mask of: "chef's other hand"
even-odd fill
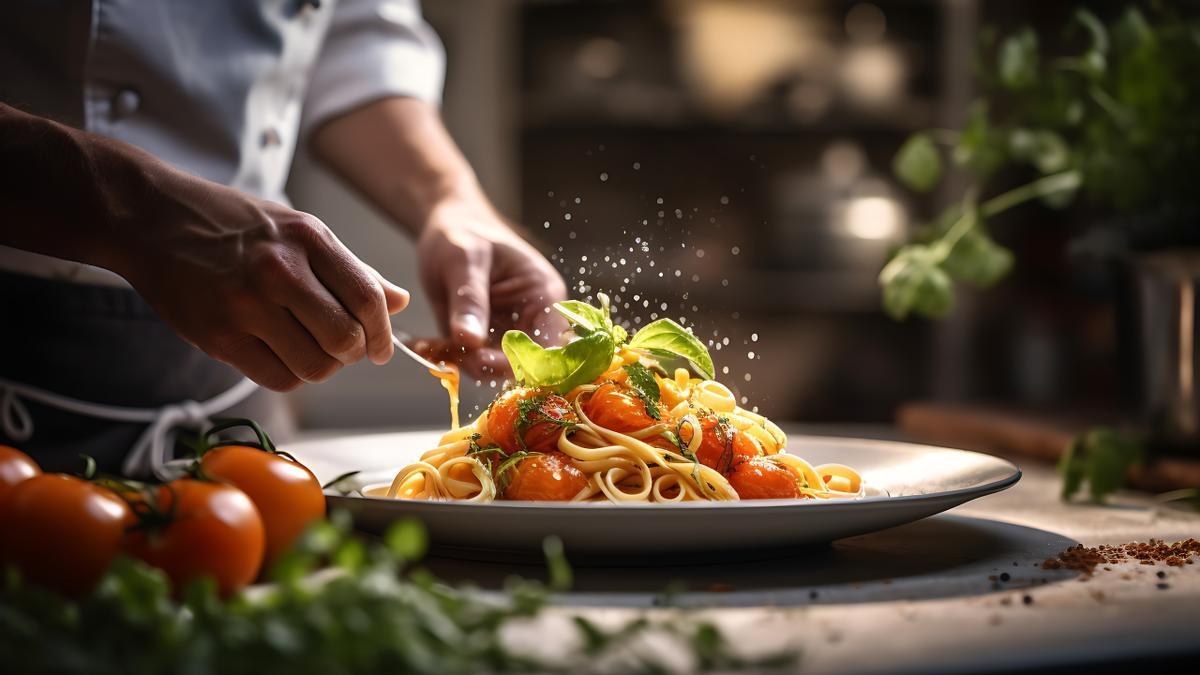
[[[161,181],[163,199],[155,199],[145,218],[146,226],[122,248],[127,252],[118,270],[181,336],[217,360],[230,364],[261,385],[277,391],[289,391],[306,382],[324,382],[343,366],[367,357],[379,365],[388,361],[393,353],[389,315],[401,311],[409,302],[408,292],[392,284],[350,252],[317,217],[185,174],[173,174]]]
[[[461,349],[462,357],[456,360],[475,377],[503,375],[509,371],[498,347],[503,333],[510,329],[522,330],[544,344],[556,343],[567,324],[550,308],[553,303],[566,299],[566,288],[561,276],[539,252],[510,228],[485,200],[448,200],[433,209],[418,241],[421,278],[445,336]]]

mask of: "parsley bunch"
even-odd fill
[[[343,512],[315,525],[273,570],[272,584],[222,602],[211,583],[194,583],[175,598],[163,573],[131,559],[118,559],[92,595],[77,602],[25,584],[10,570],[0,587],[0,660],[13,675],[41,673],[104,675],[168,673],[237,675],[287,671],[290,675],[356,673],[502,673],[675,672],[653,652],[637,647],[651,633],[687,655],[694,670],[755,670],[794,663],[795,654],[780,654],[753,661],[736,656],[715,626],[683,615],[654,620],[643,617],[609,629],[581,617],[573,617],[561,638],[570,647],[565,655],[551,659],[510,646],[507,630],[543,616],[547,601],[546,585],[514,578],[500,595],[447,586],[413,564],[426,550],[426,533],[415,520],[396,524],[379,543],[368,544],[350,535],[349,519]],[[572,576],[559,542],[552,538],[546,544],[550,590],[564,590]],[[332,568],[313,576],[326,563]]]

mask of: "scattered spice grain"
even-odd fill
[[[1200,541],[1191,538],[1171,544],[1154,539],[1144,542],[1134,542],[1118,545],[1101,545],[1097,547],[1071,546],[1053,558],[1046,559],[1042,564],[1042,569],[1065,569],[1079,572],[1086,578],[1093,574],[1097,566],[1102,566],[1107,570],[1112,569],[1108,566],[1136,561],[1142,565],[1152,566],[1161,562],[1169,566],[1176,567],[1194,563],[1193,558],[1200,557]]]

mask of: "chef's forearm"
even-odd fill
[[[133,223],[154,199],[156,182],[170,170],[161,162],[133,146],[79,130],[0,104],[0,244],[119,271],[129,254],[123,247]]]
[[[470,166],[446,130],[436,107],[426,102],[409,98],[388,98],[357,108],[322,125],[312,134],[311,145],[317,156],[395,221],[415,235],[420,233],[439,207],[453,200],[477,201],[486,205],[487,201]]]

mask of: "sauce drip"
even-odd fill
[[[448,371],[429,370],[430,374],[439,380],[449,395],[449,405],[452,430],[457,430],[459,426],[459,395],[460,373],[459,369],[456,365],[440,363]]]

